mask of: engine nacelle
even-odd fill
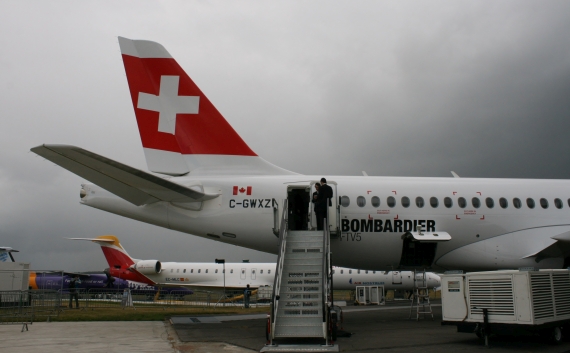
[[[146,275],[150,275],[157,274],[161,272],[161,265],[160,261],[156,260],[141,260],[132,266],[135,270],[142,274]]]

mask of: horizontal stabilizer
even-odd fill
[[[126,165],[96,154],[78,147],[67,145],[42,145],[30,149],[35,153],[76,174],[118,196],[138,206],[159,201],[176,202],[200,202],[215,198],[218,194],[206,194],[169,181],[149,173]]]
[[[95,242],[110,243],[110,244],[115,242],[115,240],[109,239],[90,238],[89,238],[68,238],[66,239],[73,240],[82,240]]]

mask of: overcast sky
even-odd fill
[[[272,2],[218,1],[0,1],[0,245],[19,249],[18,260],[31,262],[34,269],[99,270],[107,266],[97,245],[63,239],[116,234],[132,257],[168,261],[212,261],[223,256],[228,261],[274,261],[276,256],[239,248],[137,222],[78,204],[81,178],[28,151],[43,143],[72,144],[141,169],[146,167],[116,36],[161,42],[256,153],[272,163],[300,173],[329,176],[362,174],[393,176],[450,176],[451,169],[464,177],[533,178],[570,178],[570,1],[292,1]]]

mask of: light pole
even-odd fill
[[[215,259],[215,263],[220,264],[220,263],[223,264],[223,273],[224,291],[224,297],[223,295],[224,301],[224,307],[225,305],[226,294],[225,281],[225,259]]]

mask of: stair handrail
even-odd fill
[[[270,336],[271,340],[271,345],[274,337],[274,326],[276,313],[278,309],[278,305],[279,299],[277,297],[280,292],[281,280],[284,260],[286,248],[287,226],[288,220],[288,201],[286,198],[283,202],[283,210],[279,233],[279,252],[277,261],[276,266],[276,270],[274,278],[274,282],[272,295],[271,312],[270,316],[271,334]]]
[[[330,291],[329,280],[331,279],[330,270],[330,232],[328,218],[328,206],[327,208],[327,216],[323,221],[324,225],[323,228],[323,262],[322,264],[323,268],[322,274],[323,292],[322,290],[323,297],[322,301],[323,319],[324,334],[326,341],[326,345],[330,345],[330,339],[328,327],[329,327],[329,308],[328,304],[329,296],[331,295]]]

